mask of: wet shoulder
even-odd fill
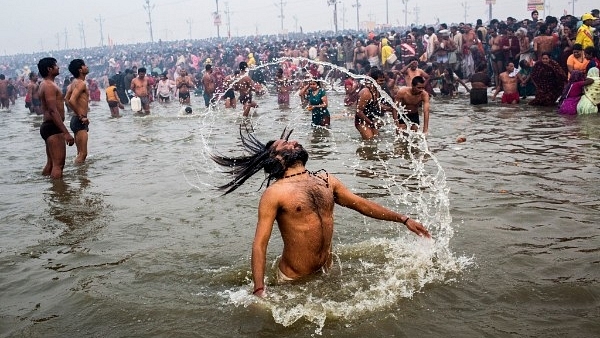
[[[282,180],[278,180],[268,186],[265,190],[264,195],[274,198],[281,199],[279,198],[288,199],[297,189],[295,184],[288,184],[291,182],[286,182]]]
[[[372,94],[368,87],[363,87],[361,90],[360,88],[359,95],[362,97],[366,99],[368,99],[372,98]]]

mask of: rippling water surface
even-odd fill
[[[377,142],[362,142],[353,125],[353,115],[342,105],[343,95],[329,90],[332,130],[311,129],[309,116],[295,96],[290,109],[278,109],[274,94],[256,99],[260,105],[250,122],[241,120],[241,110],[201,109],[201,97],[193,98],[194,115],[181,114],[179,104],[153,104],[151,117],[134,117],[126,110],[122,119],[111,119],[105,103],[91,107],[89,155],[86,165],[74,166],[75,148],[69,148],[64,180],[52,181],[40,175],[46,157],[39,133],[40,118],[27,113],[21,98],[10,112],[2,112],[0,142],[2,198],[0,208],[0,335],[4,337],[186,337],[309,337],[451,336],[456,337],[588,337],[600,335],[600,164],[600,117],[560,117],[552,110],[519,105],[471,107],[465,94],[456,99],[434,98],[427,142],[418,134],[401,141],[387,125]],[[264,141],[278,137],[285,126],[294,128],[293,136],[310,151],[309,170],[326,169],[344,181],[352,191],[423,221],[433,233],[434,241],[419,239],[396,224],[368,219],[351,210],[337,207],[334,240],[336,267],[331,274],[291,285],[273,286],[273,274],[268,276],[270,298],[260,301],[251,296],[250,252],[262,177],[259,173],[233,194],[222,197],[212,188],[228,179],[206,156],[211,151],[240,154],[239,124],[250,124],[258,138]],[[283,245],[275,228],[268,250],[271,271]],[[459,133],[468,137],[466,143],[455,143]]]

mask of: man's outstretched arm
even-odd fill
[[[361,197],[353,193],[341,183],[338,179],[331,175],[330,174],[329,179],[332,186],[336,203],[343,206],[350,208],[357,211],[366,216],[377,219],[396,222],[404,224],[409,230],[420,236],[430,238],[431,236],[425,227],[420,223],[406,215],[395,212],[367,199]]]

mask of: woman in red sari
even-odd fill
[[[101,93],[97,82],[95,79],[88,79],[88,87],[90,99],[90,101],[95,102],[99,102],[100,100]]]
[[[541,61],[536,62],[531,73],[531,77],[536,87],[536,91],[535,98],[529,102],[530,105],[545,106],[552,106],[556,105],[557,100],[561,95],[564,87],[567,81],[567,77],[563,69],[556,61],[552,60],[549,53],[543,53],[542,56]]]

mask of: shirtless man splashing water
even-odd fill
[[[262,195],[258,208],[258,219],[252,251],[251,263],[254,286],[253,294],[260,297],[267,296],[264,282],[267,246],[276,220],[284,243],[283,252],[278,264],[277,278],[278,282],[290,281],[316,273],[329,271],[332,264],[332,242],[334,222],[333,213],[335,204],[350,208],[372,218],[401,223],[419,236],[430,237],[429,232],[417,221],[354,194],[335,177],[323,170],[311,172],[304,167],[308,159],[308,152],[296,141],[288,141],[291,131],[286,134],[285,129],[280,139],[263,144],[250,133],[245,138],[242,134],[242,144],[251,155],[238,157],[227,157],[214,154],[210,157],[217,163],[230,168],[235,177],[231,182],[220,187],[227,194],[235,190],[254,174],[263,169],[267,175],[267,188]]]

